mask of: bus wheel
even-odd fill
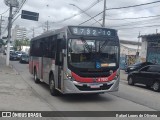
[[[35,83],[39,83],[40,81],[37,76],[37,72],[35,68],[34,70],[34,79]]]
[[[49,82],[49,86],[51,95],[53,96],[57,96],[58,94],[58,92],[55,88],[55,83],[53,75],[50,75]]]

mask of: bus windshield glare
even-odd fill
[[[80,68],[87,68],[94,69],[110,67],[116,67],[118,63],[118,43],[117,41],[109,40],[111,39],[105,40],[96,40],[78,39],[69,39],[68,44],[68,56],[69,64],[73,66],[73,67]]]

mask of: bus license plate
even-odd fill
[[[101,85],[99,84],[94,84],[89,86],[91,87],[89,88],[100,88]]]

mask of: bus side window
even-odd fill
[[[51,57],[54,58],[55,58],[55,53],[56,49],[55,44],[55,40],[53,40],[51,46]]]
[[[49,58],[55,58],[55,39],[52,37],[50,37],[49,40],[49,53],[48,51],[49,55]]]
[[[43,55],[44,57],[48,57],[48,45],[46,40],[44,43],[43,41]]]

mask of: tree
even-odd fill
[[[4,41],[2,40],[4,39],[0,39],[0,43],[1,45],[5,45]]]
[[[26,40],[15,40],[14,49],[20,51],[22,50],[22,46],[29,46],[30,44],[30,43],[29,39],[24,39]]]

